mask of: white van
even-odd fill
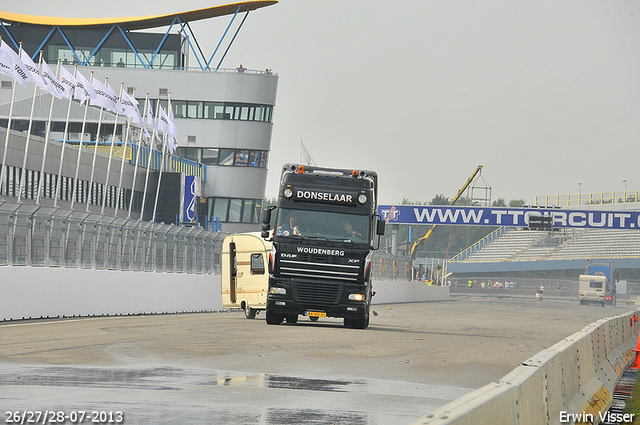
[[[591,275],[579,275],[579,296],[580,304],[592,303],[597,303],[605,305],[605,297],[607,280],[607,276]]]
[[[272,247],[271,242],[263,240],[259,232],[228,235],[223,241],[222,254],[222,300],[224,308],[239,308],[243,309],[248,319],[254,319],[258,312],[265,309],[268,286],[269,273],[267,268],[268,264],[268,256]]]

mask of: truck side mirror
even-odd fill
[[[385,227],[386,223],[384,220],[380,219],[378,219],[376,229],[376,234],[379,235],[384,235],[385,231]]]
[[[267,241],[270,235],[271,225],[270,226],[271,218],[271,213],[274,208],[275,210],[275,206],[269,206],[264,210],[262,220],[262,228],[261,237]]]
[[[262,228],[264,230],[269,230],[270,228],[271,215],[272,207],[266,207],[268,208],[264,210],[262,220],[263,225]]]

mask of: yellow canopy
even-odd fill
[[[177,15],[184,22],[188,22],[233,14],[240,8],[240,12],[249,11],[276,4],[277,0],[269,1],[247,1],[172,14],[136,17],[94,18],[77,18],[51,17],[21,14],[0,11],[0,21],[14,25],[45,26],[50,27],[55,26],[81,28],[92,28],[110,26],[117,24],[123,29],[129,29],[136,30],[170,26]]]

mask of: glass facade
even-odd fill
[[[207,198],[206,218],[202,213],[199,221],[209,221],[218,219],[222,222],[253,224],[258,224],[260,221],[260,217],[262,206],[262,200],[252,199],[228,198],[212,198]]]
[[[183,147],[177,147],[175,155],[207,165],[231,166],[250,167],[267,168],[268,160],[268,151],[263,150],[241,149],[209,148]]]
[[[273,105],[267,105],[223,102],[180,100],[171,99],[175,118],[198,119],[235,120],[247,121],[272,122]],[[145,98],[137,98],[142,112],[145,103]],[[168,100],[160,99],[160,104],[166,111],[168,103]],[[158,99],[149,99],[152,107],[155,111]]]

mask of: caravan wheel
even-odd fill
[[[244,312],[247,319],[255,319],[257,311],[257,310],[252,308],[247,305],[245,305]]]

